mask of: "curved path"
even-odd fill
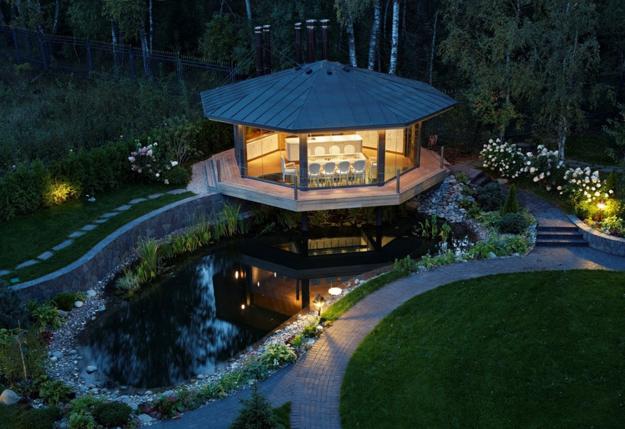
[[[302,359],[294,365],[284,369],[261,384],[260,389],[276,407],[291,400],[292,404],[292,427],[297,428],[340,428],[339,406],[341,383],[350,358],[360,343],[382,319],[403,303],[415,296],[451,282],[495,274],[547,270],[592,269],[625,270],[625,258],[608,255],[590,248],[538,248],[525,256],[513,257],[460,263],[413,275],[396,281],[369,295],[348,311],[327,330]],[[185,414],[181,419],[159,423],[152,427],[173,428],[227,428],[238,413],[240,399],[248,395],[250,391],[244,390],[224,400],[213,402],[197,410]]]

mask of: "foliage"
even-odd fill
[[[521,234],[527,229],[528,225],[527,220],[523,214],[516,212],[508,212],[502,216],[498,226],[501,233],[516,234]]]
[[[482,165],[492,171],[504,177],[513,179],[518,178],[525,168],[526,162],[524,155],[516,145],[505,142],[503,142],[498,138],[495,140],[489,139],[488,143],[484,145],[480,153],[482,161]]]
[[[296,360],[297,356],[294,350],[289,345],[280,343],[270,344],[263,353],[260,358],[260,362],[268,368],[277,368],[282,366],[285,364],[294,362]]]
[[[77,301],[84,301],[85,297],[83,293],[77,292],[63,292],[56,295],[52,300],[52,302],[56,308],[65,311],[71,311],[74,307],[74,303]]]
[[[603,131],[608,135],[614,139],[615,144],[618,149],[618,152],[608,147],[608,154],[615,162],[623,162],[625,153],[625,104],[619,104],[619,118],[615,119],[611,118],[607,119],[607,125],[603,126]]]
[[[132,409],[127,404],[120,402],[104,402],[96,405],[93,410],[92,414],[97,422],[107,428],[121,427],[125,427],[130,420]]]
[[[47,206],[58,205],[63,203],[70,199],[76,198],[80,193],[78,187],[70,183],[62,181],[53,181],[50,185],[44,196],[44,204]]]
[[[27,383],[38,378],[44,374],[44,360],[46,356],[46,346],[43,342],[37,329],[32,328],[28,330],[20,329],[7,330],[5,329],[0,329],[0,382],[9,386],[15,386],[21,383]]]
[[[518,213],[520,208],[517,197],[516,187],[513,183],[510,187],[505,203],[502,208],[502,215],[513,213]]]
[[[601,221],[600,226],[601,230],[606,233],[609,234],[622,237],[625,236],[625,222],[622,217],[612,216],[608,216]]]
[[[254,385],[249,399],[242,400],[243,405],[239,414],[231,426],[231,429],[272,429],[280,427],[269,401],[260,394],[256,385]]]
[[[179,186],[186,186],[191,179],[191,175],[188,169],[180,165],[178,165],[166,170],[163,174],[163,183],[170,185]]]
[[[68,419],[69,429],[96,429],[96,423],[94,418],[91,414],[83,412],[71,412]]]
[[[72,397],[73,393],[72,389],[60,380],[45,380],[39,387],[39,396],[49,405],[59,405],[67,402]]]
[[[243,55],[247,53],[247,46],[249,39],[246,33],[247,29],[245,25],[235,21],[231,15],[215,14],[206,24],[204,32],[199,41],[199,50],[204,56],[212,61],[229,64],[237,60],[241,60]]]
[[[50,303],[42,303],[40,304],[34,303],[29,304],[30,313],[32,318],[39,328],[42,331],[50,329],[54,330],[59,328],[62,324],[62,320],[56,307]]]
[[[50,174],[41,161],[35,161],[31,163],[19,165],[9,173],[0,178],[0,221],[4,221],[19,215],[32,212],[40,208],[44,205],[44,196],[50,184]]]
[[[61,417],[61,411],[56,407],[48,407],[36,408],[24,407],[20,405],[12,406],[0,406],[0,421],[3,425],[0,427],[8,429],[53,429],[57,420]]]
[[[495,182],[491,182],[486,185],[479,188],[476,197],[478,203],[482,209],[488,211],[492,211],[499,210],[504,201],[504,195],[499,184]]]

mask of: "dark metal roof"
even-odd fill
[[[323,130],[381,128],[402,127],[437,114],[455,105],[456,101],[429,85],[421,82],[359,68],[354,68],[335,62],[319,61],[301,66],[227,85],[202,92],[201,99],[205,116],[210,119],[224,122],[292,132]]]

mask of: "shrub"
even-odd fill
[[[32,328],[28,330],[18,329],[10,330],[0,329],[0,380],[2,380],[8,385],[13,385],[31,380],[36,379],[44,374],[44,360],[47,354],[45,346],[37,329]]]
[[[52,304],[48,303],[39,304],[31,303],[30,305],[30,313],[32,318],[42,331],[49,329],[57,329],[62,325],[62,321],[58,311]]]
[[[168,170],[163,173],[163,180],[165,184],[173,185],[178,186],[183,186],[187,184],[190,180],[191,176],[187,168],[180,165],[178,165]]]
[[[44,201],[46,206],[50,206],[59,205],[65,202],[70,199],[76,198],[80,195],[80,191],[77,186],[65,181],[54,180],[49,186],[44,196]]]
[[[520,234],[524,232],[528,226],[528,222],[524,215],[520,213],[506,213],[501,219],[499,223],[499,230],[501,233]]]
[[[613,235],[620,236],[625,236],[625,222],[622,218],[615,216],[609,216],[601,221],[601,228],[603,232]]]
[[[61,417],[61,411],[56,407],[46,407],[48,408],[30,409],[23,412],[18,416],[15,429],[51,429],[54,427],[55,421]]]
[[[115,284],[115,288],[119,291],[127,295],[131,295],[140,288],[140,285],[138,277],[132,270],[128,270],[116,280]]]
[[[250,399],[242,400],[243,405],[240,413],[231,426],[231,429],[263,429],[278,428],[279,426],[270,403],[259,393],[256,385],[253,386]]]
[[[519,210],[519,204],[517,198],[517,194],[516,187],[513,183],[510,188],[504,205],[502,208],[502,216],[510,213],[517,213]]]
[[[97,423],[98,423],[108,428],[126,426],[130,419],[132,409],[127,404],[120,402],[105,402],[96,405],[94,408],[92,413]]]
[[[58,405],[66,402],[70,399],[73,394],[73,392],[71,388],[61,381],[57,380],[47,380],[40,385],[39,391],[39,395],[47,404],[52,405]]]
[[[0,181],[0,220],[4,221],[9,220],[17,215],[30,213],[42,207],[44,203],[44,195],[48,188],[50,183],[50,173],[41,161],[34,161],[29,164],[20,164],[12,171],[5,174]]]
[[[71,412],[68,419],[69,423],[69,429],[96,429],[96,423],[94,418],[91,414],[84,412]]]
[[[488,184],[479,188],[477,194],[476,199],[478,203],[483,210],[487,211],[491,211],[498,210],[504,202],[504,197],[503,193],[499,184],[495,182],[492,182]]]
[[[58,294],[54,297],[52,301],[54,305],[57,308],[64,311],[71,311],[74,307],[74,303],[79,300],[84,300],[83,294],[79,293],[63,292]]]
[[[18,326],[26,327],[28,319],[22,302],[17,294],[9,289],[0,287],[0,328],[10,329],[20,327]]]
[[[407,275],[412,272],[416,271],[418,267],[417,261],[412,258],[408,255],[403,258],[396,259],[393,265],[393,270],[394,270],[405,275]]]
[[[294,362],[297,358],[295,351],[289,345],[283,344],[270,344],[266,349],[264,353],[261,355],[260,360],[263,364],[270,368],[277,368],[285,364]]]

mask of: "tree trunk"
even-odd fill
[[[5,18],[1,5],[0,6],[0,25],[7,25],[8,23]]]
[[[368,69],[373,70],[375,66],[376,55],[378,46],[378,41],[380,29],[381,19],[381,0],[374,0],[374,13],[372,25],[369,45],[368,60]]]
[[[439,12],[438,9],[434,15],[432,34],[431,45],[429,64],[428,71],[428,81],[431,86],[433,79],[433,72],[434,64],[436,49],[437,27]]]
[[[348,36],[348,43],[349,55],[350,63],[352,67],[357,67],[357,63],[356,46],[354,28],[353,22],[351,14],[347,9],[347,7],[344,8],[347,10],[347,16],[346,29]]]
[[[115,22],[111,20],[111,31],[112,41],[113,59],[114,65],[116,68],[117,64],[117,52],[118,40],[117,27]]]
[[[400,9],[399,0],[393,0],[392,32],[391,41],[391,49],[389,65],[389,74],[395,74],[397,69],[398,48],[399,40],[399,19]]]
[[[60,0],[55,0],[54,14],[53,17],[52,34],[56,34],[58,29],[59,20],[60,14]]]
[[[149,54],[150,50],[149,49],[148,42],[145,30],[142,26],[139,31],[142,54],[144,70],[144,74],[147,78],[151,75],[150,70]]]
[[[565,149],[568,130],[568,122],[566,118],[562,115],[560,118],[560,122],[558,128],[558,154],[559,160],[564,161],[565,159]]]
[[[246,15],[249,22],[253,21],[252,20],[252,13],[251,0],[245,0]]]
[[[153,0],[148,0],[148,7],[149,29],[149,50],[152,51],[153,47],[154,24],[153,17]]]

